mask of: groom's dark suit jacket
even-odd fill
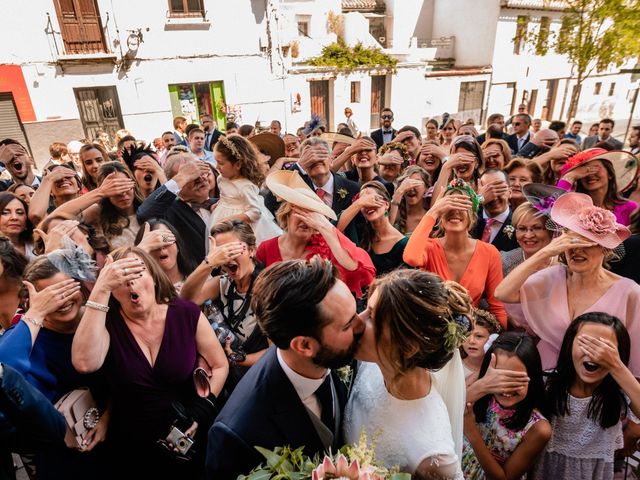
[[[277,446],[290,446],[294,449],[303,446],[305,455],[323,454],[325,449],[306,409],[294,388],[278,362],[275,346],[272,346],[260,360],[247,372],[235,389],[209,431],[207,448],[206,469],[206,479],[234,479],[241,474],[246,474],[265,460],[254,447],[259,446],[272,450]],[[332,374],[340,408],[343,412],[347,397],[347,389],[334,372]],[[341,435],[338,431],[339,438],[335,444],[341,446]]]

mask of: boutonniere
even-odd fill
[[[344,200],[347,196],[349,192],[348,191],[346,188],[340,188],[337,193],[340,200]]]
[[[345,385],[349,386],[353,372],[351,367],[349,366],[345,366],[336,370],[338,377]]]
[[[508,225],[503,228],[503,232],[506,234],[509,239],[511,239],[515,231],[515,227],[514,229],[513,225]]]

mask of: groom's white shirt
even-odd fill
[[[303,404],[319,418],[321,418],[321,405],[315,393],[316,391],[321,385],[326,377],[330,372],[329,368],[321,379],[310,379],[299,374],[289,367],[282,357],[280,349],[277,349],[277,359],[286,376],[292,384]]]

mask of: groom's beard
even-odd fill
[[[337,369],[350,364],[353,360],[355,352],[359,345],[362,334],[356,334],[352,344],[347,350],[337,351],[321,343],[321,349],[312,359],[313,363],[321,367],[331,369]]]

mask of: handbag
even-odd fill
[[[74,390],[61,397],[55,405],[55,408],[62,414],[65,419],[67,427],[67,433],[65,436],[65,443],[71,448],[81,447],[87,432],[95,427],[98,423],[100,416],[98,408],[89,388],[83,387]]]

